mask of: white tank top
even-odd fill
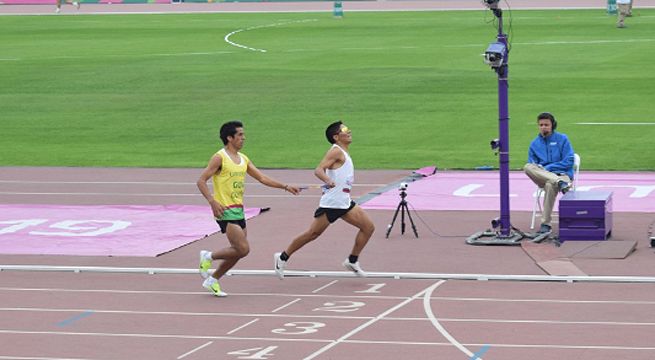
[[[336,147],[344,153],[345,161],[338,169],[327,169],[326,172],[327,176],[335,183],[335,187],[331,188],[323,188],[323,194],[320,200],[319,207],[327,208],[346,209],[350,207],[351,199],[350,195],[354,180],[354,166],[351,158],[348,153],[339,146],[335,144],[331,147]]]

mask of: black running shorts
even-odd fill
[[[320,207],[315,211],[314,217],[317,218],[324,214],[326,214],[329,222],[332,223],[334,222],[355,207],[356,203],[352,200],[349,208],[345,209],[326,208]]]
[[[227,229],[227,225],[228,223],[232,223],[237,225],[244,229],[246,228],[246,221],[245,219],[242,219],[238,220],[216,220],[216,221],[219,226],[221,230],[221,233],[226,233]]]

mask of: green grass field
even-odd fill
[[[353,130],[354,143],[351,149],[357,168],[414,168],[435,164],[442,168],[468,169],[481,165],[497,165],[497,159],[489,148],[489,140],[498,137],[497,78],[480,56],[497,35],[490,12],[484,10],[461,12],[348,13],[339,21],[327,13],[43,16],[0,16],[0,122],[2,126],[1,166],[97,166],[202,167],[220,145],[216,131],[225,120],[240,119],[246,123],[247,142],[244,150],[260,168],[313,168],[328,148],[322,131],[334,119],[343,119]],[[638,9],[625,30],[614,28],[615,17],[605,15],[603,10],[513,11],[510,63],[511,167],[517,170],[525,162],[528,144],[537,133],[535,115],[542,111],[552,111],[558,118],[561,131],[569,135],[576,151],[582,155],[585,170],[654,170],[653,140],[655,136],[655,10]],[[583,122],[648,123],[652,125],[579,125]],[[228,39],[261,52],[229,45],[223,37],[240,29]]]

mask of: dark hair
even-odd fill
[[[541,112],[537,117],[537,121],[544,119],[547,119],[551,121],[552,130],[554,131],[555,130],[557,126],[557,122],[554,116],[554,115],[549,112]]]
[[[223,124],[220,129],[220,138],[225,146],[228,142],[228,137],[230,136],[234,136],[237,132],[237,128],[242,128],[243,126],[242,122],[238,121],[230,121]]]
[[[334,144],[335,142],[334,138],[333,137],[338,134],[339,134],[342,123],[343,125],[342,121],[336,121],[328,126],[325,132],[326,137],[329,143]]]

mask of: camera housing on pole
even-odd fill
[[[485,52],[484,57],[484,62],[493,68],[500,68],[503,64],[507,51],[505,44],[498,42],[494,42],[496,43],[491,43]]]
[[[503,24],[502,11],[498,5],[499,0],[481,0],[491,10],[497,19],[498,29],[496,41],[490,44],[484,54],[484,62],[492,68],[498,75],[498,102],[499,124],[499,137],[490,142],[491,149],[499,156],[500,190],[500,217],[494,218],[491,222],[492,230],[482,231],[472,235],[466,240],[467,243],[477,245],[517,245],[523,237],[523,234],[513,230],[510,220],[509,189],[509,120],[508,81],[508,61],[509,49],[507,36],[503,31]]]

